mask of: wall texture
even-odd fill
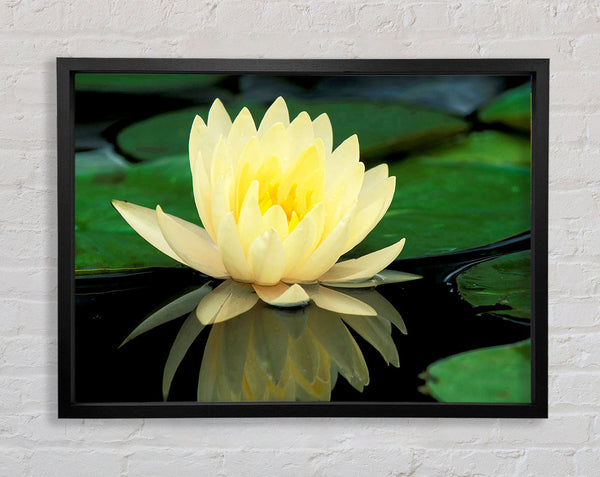
[[[600,236],[600,60],[600,2],[591,0],[417,1],[349,0],[329,1],[241,0],[131,1],[109,0],[4,0],[0,6],[0,200],[3,204],[0,215],[0,474],[4,476],[221,475],[364,475],[427,476],[600,475]],[[430,58],[551,57],[549,322],[550,326],[550,419],[541,420],[338,419],[116,420],[56,420],[56,345],[56,181],[55,56],[327,58]]]

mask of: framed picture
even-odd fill
[[[59,356],[59,417],[372,416],[547,417],[547,230],[549,62],[545,59],[429,60],[262,60],[58,58]]]

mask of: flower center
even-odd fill
[[[313,207],[319,202],[323,200],[324,182],[325,173],[324,168],[324,162],[315,146],[310,146],[284,169],[281,160],[276,156],[272,156],[264,161],[256,171],[252,174],[250,162],[240,166],[242,170],[238,181],[238,217],[245,194],[251,182],[256,180],[259,184],[258,202],[262,216],[273,206],[278,205],[283,209],[287,219],[289,232],[291,232]]]

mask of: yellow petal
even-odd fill
[[[165,239],[158,224],[155,210],[130,203],[114,199],[110,202],[132,228],[143,238],[159,250],[170,257],[179,262],[186,264],[185,260],[177,255]]]
[[[324,207],[322,203],[311,210],[293,230],[285,240],[283,244],[285,254],[286,266],[284,274],[286,278],[299,266],[303,264],[313,251],[319,239],[318,230],[319,224],[324,223]]]
[[[369,305],[353,297],[325,287],[317,285],[310,285],[305,287],[307,293],[317,306],[323,309],[345,314],[368,316],[377,316],[376,311]]]
[[[282,180],[279,187],[278,194],[278,203],[283,203],[290,198],[290,193],[298,184],[307,180],[319,167],[320,159],[318,149],[314,144],[302,151],[302,152],[290,165],[287,170],[284,171]]]
[[[157,221],[161,231],[166,241],[174,252],[184,260],[187,265],[201,272],[216,278],[225,278],[229,276],[223,264],[222,260],[216,247],[205,230],[200,227],[170,215],[164,213],[160,206],[157,206],[156,213]]]
[[[328,158],[332,153],[333,137],[332,128],[330,120],[327,114],[323,113],[314,120],[313,123],[314,136],[321,139],[323,141],[325,154]]]
[[[236,280],[250,282],[253,278],[242,247],[236,223],[232,211],[223,217],[220,224],[218,236],[218,247],[225,267],[229,274]]]
[[[296,270],[290,273],[290,278],[298,282],[307,282],[314,281],[332,267],[339,258],[348,239],[350,226],[350,215],[341,220],[331,233],[323,241],[303,264]]]
[[[261,213],[258,201],[258,197],[259,185],[258,181],[252,181],[243,201],[238,221],[238,230],[244,253],[247,254],[251,244],[264,232],[264,227]]]
[[[273,227],[277,231],[282,242],[287,238],[288,234],[288,227],[287,218],[285,213],[281,206],[277,205],[274,205],[267,210],[263,217],[264,227],[266,228]]]
[[[231,120],[226,110],[221,101],[217,98],[213,103],[209,111],[208,120],[208,128],[216,140],[221,135],[227,138],[232,126]]]
[[[291,123],[287,130],[287,134],[290,142],[290,155],[288,159],[293,160],[308,147],[310,146],[314,139],[314,132],[312,122],[309,115],[305,112],[301,112]]]
[[[271,305],[283,307],[289,307],[298,306],[307,303],[309,300],[309,296],[300,285],[296,284],[289,286],[281,282],[273,286],[261,286],[254,283],[253,287],[260,299]]]
[[[253,307],[258,300],[258,296],[250,285],[240,284],[232,280],[226,280],[205,297],[201,301],[196,309],[196,315],[203,325],[218,323],[231,319],[247,311]]]
[[[280,96],[271,105],[266,112],[260,124],[258,131],[259,137],[262,137],[274,124],[281,123],[286,127],[289,125],[289,115],[287,106],[285,100]]]
[[[271,227],[265,231],[262,235],[254,240],[250,247],[247,255],[250,268],[253,274],[255,283],[262,285],[271,286],[277,284],[283,275],[285,267],[285,256],[283,246],[275,229]]]
[[[318,280],[332,283],[365,280],[371,278],[376,274],[388,266],[400,254],[405,243],[404,237],[398,242],[380,250],[363,256],[359,258],[340,262],[336,264]]]

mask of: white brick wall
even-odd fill
[[[515,0],[409,1],[363,0],[236,0],[134,1],[112,0],[4,0],[0,6],[0,198],[3,205],[0,217],[0,476],[12,476],[288,475],[535,476],[600,475],[600,254],[600,3],[592,0]],[[57,421],[56,416],[56,165],[54,57],[60,56],[339,58],[551,57],[550,197],[550,418],[546,421],[506,420],[362,419],[90,420]]]

